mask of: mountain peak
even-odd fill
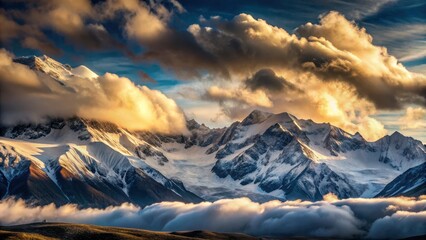
[[[275,115],[282,121],[288,122],[297,120],[297,118],[289,113],[287,112],[283,112]]]
[[[13,61],[21,64],[26,65],[31,68],[34,68],[36,64],[37,59],[38,57],[34,55],[29,55],[31,56],[23,56],[14,58]]]
[[[14,59],[15,62],[26,65],[32,69],[49,75],[55,79],[60,81],[67,80],[72,76],[77,76],[90,79],[99,77],[98,75],[84,65],[81,65],[73,69],[69,64],[63,64],[56,60],[46,55],[38,56],[30,56],[18,57]]]
[[[260,111],[261,110],[253,110],[241,123],[243,126],[260,123],[264,121],[268,118],[273,115],[272,113]]]
[[[265,132],[265,134],[270,133],[284,133],[292,135],[289,131],[280,124],[278,123],[276,123],[274,124],[268,128]]]
[[[364,137],[358,132],[356,132],[353,136],[354,138],[358,140],[365,141]]]
[[[37,57],[45,61],[46,60],[47,60],[51,59],[50,57],[46,55],[42,55],[42,56]],[[52,60],[53,60],[54,59],[52,59]]]
[[[392,138],[401,138],[406,137],[404,135],[397,131],[396,131],[389,136]]]
[[[187,124],[186,124],[188,129],[190,130],[198,128],[201,126],[195,119],[189,119],[191,120],[187,120]]]
[[[93,78],[97,78],[98,76],[97,74],[87,67],[83,65],[81,65],[77,67],[71,69],[71,73],[75,75],[80,77],[92,79]]]
[[[387,139],[391,141],[397,142],[404,141],[409,139],[409,137],[404,136],[404,135],[397,131],[394,132],[390,135],[388,135],[382,138],[383,140]],[[379,141],[381,140],[380,138]]]

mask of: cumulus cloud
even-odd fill
[[[156,60],[168,69],[173,70],[180,77],[201,79],[205,81],[213,80],[207,86],[204,94],[200,94],[199,99],[218,102],[224,114],[233,120],[240,120],[255,108],[263,108],[268,111],[277,112],[287,111],[299,117],[312,119],[321,122],[329,122],[351,133],[360,132],[367,140],[376,140],[387,133],[383,124],[372,116],[379,110],[393,110],[405,108],[409,104],[426,105],[426,76],[409,71],[383,47],[374,45],[372,37],[367,31],[337,12],[331,12],[322,16],[318,24],[308,23],[299,27],[294,34],[247,14],[240,14],[229,20],[220,17],[202,18],[199,24],[190,25],[185,33],[168,28],[163,34],[158,35],[156,41],[147,45],[147,52],[143,55],[143,60]],[[234,83],[229,84],[224,79]]]
[[[249,234],[257,236],[304,236],[308,237],[369,238],[385,239],[392,238],[402,238],[426,234],[424,226],[426,222],[426,199],[397,197],[392,198],[362,199],[358,198],[341,200],[331,197],[326,201],[313,202],[303,201],[272,201],[260,204],[245,198],[219,200],[215,202],[204,202],[196,204],[177,202],[164,202],[153,204],[142,209],[133,205],[128,204],[104,209],[79,209],[73,205],[67,205],[56,208],[53,204],[45,206],[35,206],[27,205],[21,200],[4,200],[0,202],[0,224],[7,225],[21,224],[45,220],[52,221],[60,221],[76,223],[85,223],[112,226],[139,228],[162,231],[174,231],[205,230],[221,232],[236,232]]]
[[[237,91],[244,91],[244,87],[248,90],[264,91],[272,104],[266,108],[274,112],[290,111],[297,116],[311,118],[317,121],[326,121],[343,128],[352,133],[359,131],[371,141],[386,134],[383,124],[371,116],[378,110],[389,109],[393,110],[405,108],[408,104],[426,105],[426,76],[408,71],[395,57],[387,53],[386,48],[374,45],[372,37],[367,31],[337,12],[331,12],[322,16],[318,24],[308,23],[297,28],[294,34],[289,33],[285,29],[270,25],[265,21],[246,14],[240,14],[229,20],[218,17],[213,17],[207,20],[203,18],[200,23],[189,26],[188,31],[195,40],[192,44],[196,50],[210,57],[188,64],[180,62],[178,66],[178,72],[196,73],[200,75],[204,72],[234,81],[244,82],[240,84],[235,84]],[[239,108],[233,107],[243,100],[241,95],[234,95],[235,104],[230,104],[233,98],[227,97],[227,105],[223,104],[223,99],[211,98],[222,104],[224,113],[230,117],[241,116],[250,111],[249,107]],[[183,59],[187,56],[194,56],[194,52],[174,52],[176,58]],[[300,114],[298,109],[306,110]],[[251,109],[259,104],[254,103]],[[294,89],[301,90],[296,93]]]
[[[122,0],[110,0],[95,6],[98,11],[96,12],[97,18],[102,20],[116,17],[120,14],[124,15],[124,32],[128,37],[137,39],[144,43],[149,43],[167,30],[167,22],[171,17],[173,12],[160,3],[160,1],[149,1],[149,3],[145,3],[144,1],[132,0],[128,1]],[[175,2],[173,5],[179,12],[184,8],[179,3]]]
[[[379,239],[394,238],[398,239],[403,238],[410,235],[415,236],[420,236],[425,234],[424,228],[426,216],[426,211],[416,212],[399,211],[389,216],[376,220],[373,224],[368,235],[368,238]]]
[[[345,130],[351,133],[360,132],[367,140],[375,140],[386,134],[387,132],[383,124],[371,116],[376,110],[374,104],[365,99],[358,98],[355,90],[346,84],[337,82],[325,84],[319,82],[314,78],[304,77],[298,76],[299,82],[297,87],[286,87],[280,91],[271,91],[262,89],[252,90],[248,87],[245,81],[238,85],[227,84],[207,86],[205,92],[195,84],[185,85],[184,90],[185,96],[191,95],[193,101],[197,99],[197,93],[203,93],[198,95],[198,99],[218,102],[221,108],[221,113],[232,119],[243,119],[254,109],[261,109],[266,111],[279,112],[287,111],[291,113],[299,118],[312,119],[318,122],[328,122]],[[276,74],[275,80],[280,81],[285,79]],[[203,115],[202,111],[197,111],[198,115]],[[204,113],[211,117],[212,112]]]
[[[163,33],[166,29],[165,23],[159,18],[155,15],[150,12],[148,8],[143,7],[139,7],[135,12],[133,18],[132,16],[126,24],[125,29],[127,33],[130,37],[138,38],[142,41],[148,41],[155,38],[159,35]]]
[[[133,130],[146,130],[165,133],[184,133],[186,129],[185,118],[181,110],[174,101],[158,91],[149,89],[145,86],[137,86],[127,78],[108,73],[96,78],[88,79],[75,76],[60,83],[48,75],[40,72],[36,72],[24,65],[13,62],[11,54],[4,50],[0,50],[0,105],[1,123],[6,125],[20,123],[39,122],[51,117],[70,117],[77,116],[85,118],[111,122],[123,127]]]
[[[357,27],[354,23],[347,21],[343,16],[336,12],[332,12],[321,18],[320,24],[314,24],[308,23],[298,28],[296,32],[300,36],[329,47],[323,51],[318,49],[318,53],[325,53],[303,63],[305,67],[312,71],[326,81],[335,80],[344,81],[355,87],[359,95],[368,99],[374,103],[377,108],[384,109],[398,108],[405,102],[416,102],[424,105],[426,84],[426,77],[410,73],[402,64],[398,63],[396,58],[388,54],[386,48],[376,46],[372,44],[372,36],[367,33],[366,29]]]
[[[295,35],[289,33],[283,29],[270,25],[262,19],[256,19],[247,14],[241,14],[229,20],[215,18],[204,22],[204,27],[197,24],[191,25],[188,30],[203,49],[213,55],[225,65],[228,72],[235,73],[253,72],[263,68],[269,68],[286,72],[311,73],[319,80],[327,82],[339,81],[344,82],[356,89],[359,96],[368,99],[379,108],[399,108],[403,102],[417,102],[424,105],[424,91],[426,87],[426,77],[410,73],[392,56],[388,54],[385,48],[376,46],[372,43],[372,38],[365,29],[360,28],[337,12],[331,12],[321,17],[320,24],[308,23],[298,28]]]
[[[425,109],[421,107],[408,107],[406,110],[405,115],[399,119],[399,121],[401,129],[410,129],[425,128],[426,126],[426,109]]]

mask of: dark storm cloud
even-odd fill
[[[17,38],[21,45],[25,47],[34,49],[38,49],[48,54],[58,54],[62,51],[54,45],[40,29],[32,27],[31,25],[20,24],[16,22],[11,18],[7,14],[5,10],[0,9],[0,44],[5,45],[11,42]]]
[[[0,204],[0,224],[7,225],[30,223],[43,220],[94,224],[112,226],[140,228],[161,231],[179,231],[204,230],[222,232],[237,232],[260,236],[282,237],[287,236],[354,238],[372,238],[376,239],[403,238],[422,235],[426,234],[424,226],[426,222],[426,201],[423,197],[417,198],[353,199],[338,200],[329,195],[329,201],[312,202],[292,201],[283,202],[273,201],[260,204],[245,198],[219,200],[215,202],[204,202],[196,204],[177,202],[163,202],[151,205],[142,209],[133,205],[128,204],[102,209],[79,209],[74,205],[67,205],[56,208],[53,204],[45,206],[37,207],[27,205],[21,200],[3,200]],[[20,215],[13,214],[19,211]]]
[[[272,69],[266,68],[268,69],[262,69],[258,71],[251,77],[246,80],[245,83],[247,87],[254,91],[260,89],[275,92],[280,92],[286,90],[297,90],[297,87],[293,84],[282,77],[276,75],[274,71]]]
[[[191,79],[202,76],[205,71],[220,75],[226,78],[229,78],[229,73],[218,58],[204,49],[197,43],[192,35],[185,31],[181,31],[170,29],[158,35],[153,41],[146,41],[142,38],[139,38],[140,42],[146,47],[146,51],[135,59],[141,61],[159,62],[163,68],[174,71],[181,79]]]
[[[102,4],[94,5],[88,0],[66,0],[62,1],[46,0],[41,1],[35,1],[17,2],[8,9],[0,9],[0,19],[1,26],[0,31],[1,35],[0,40],[3,45],[9,44],[14,40],[18,39],[23,47],[39,50],[48,54],[58,54],[60,51],[51,38],[56,34],[64,38],[67,43],[76,47],[81,47],[87,50],[117,50],[130,57],[134,57],[133,52],[123,43],[113,37],[108,31],[103,24],[107,19],[100,14],[107,10],[101,8]]]

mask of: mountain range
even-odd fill
[[[313,201],[323,199],[324,195],[332,193],[341,198],[361,197],[416,196],[426,193],[426,147],[419,141],[396,132],[373,142],[366,141],[359,133],[351,134],[333,125],[300,119],[288,113],[275,114],[254,110],[244,120],[235,122],[228,127],[212,129],[193,120],[187,120],[188,135],[168,135],[145,131],[131,131],[110,123],[75,117],[66,119],[52,118],[47,122],[35,124],[18,124],[14,126],[2,126],[0,133],[0,199],[11,197],[21,198],[36,204],[47,204],[52,202],[58,205],[73,203],[83,207],[104,207],[128,202],[143,206],[161,201],[171,201],[196,202],[246,196],[255,201],[264,202],[272,199],[287,200],[300,199]],[[26,65],[35,71],[47,75],[65,87],[67,79],[74,75],[84,78],[96,78],[97,74],[84,66],[73,68],[45,56],[39,57],[31,56],[18,58],[14,61]]]

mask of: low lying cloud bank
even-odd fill
[[[67,205],[59,207],[52,205],[34,207],[26,204],[21,200],[3,200],[0,204],[0,225],[9,225],[29,223],[44,220],[126,227],[138,228],[161,231],[206,230],[220,232],[237,232],[260,236],[299,236],[322,237],[359,238],[402,238],[413,236],[426,235],[426,196],[415,198],[407,198],[403,197],[368,199],[358,198],[339,200],[329,196],[326,201],[311,202],[305,201],[272,201],[260,204],[252,201],[247,198],[225,199],[214,202],[204,202],[197,204],[190,204],[179,202],[163,202],[151,205],[142,209],[136,206],[129,204],[103,209],[79,209],[74,205]]]

